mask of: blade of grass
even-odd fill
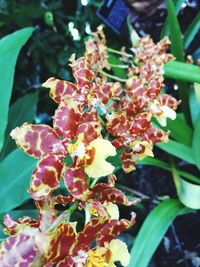
[[[176,11],[172,0],[167,0],[167,5],[169,22],[170,30],[171,50],[171,51],[175,57],[178,61],[184,62],[184,52],[182,36],[179,23],[176,15]],[[180,98],[181,96],[182,103],[181,107],[184,114],[184,116],[188,125],[192,127],[192,122],[190,113],[189,102],[189,93],[187,88],[187,84],[179,81],[176,83],[178,84],[179,92]]]
[[[184,38],[184,48],[187,49],[190,45],[195,36],[196,35],[200,28],[200,12],[199,12],[193,21],[190,25],[185,33]]]
[[[170,32],[169,21],[169,19],[168,16],[164,24],[160,37],[161,39],[165,37],[163,36],[169,36]],[[178,14],[181,8],[181,7],[185,0],[177,0],[174,5],[175,5],[176,14]]]
[[[171,165],[167,163],[157,159],[148,157],[142,160],[137,162],[136,164],[139,165],[148,165],[158,167],[167,170],[171,172],[172,170]],[[185,178],[189,181],[195,183],[199,185],[200,183],[200,178],[189,173],[181,170],[180,169],[176,169],[177,173],[181,176]]]
[[[160,203],[157,207],[152,210],[145,220],[136,238],[131,251],[131,260],[128,266],[131,267],[147,267],[149,262],[151,258],[158,246],[168,228],[175,218],[180,215],[192,212],[192,210],[185,207],[181,204],[179,200],[173,199],[169,199]]]

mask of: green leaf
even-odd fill
[[[170,161],[172,169],[172,173],[178,196],[179,196],[180,201],[186,206],[190,208],[196,209],[200,209],[200,186],[199,184],[197,185],[184,180],[179,176],[175,166],[174,163],[173,158],[171,158]]]
[[[30,198],[30,195],[26,192],[29,187],[31,174],[37,162],[37,160],[30,157],[19,149],[16,149],[7,156],[0,164],[0,189],[1,187],[0,196],[0,203],[4,203],[0,207],[0,213],[8,211],[22,204],[26,200]]]
[[[113,74],[118,77],[124,79],[126,78],[126,71],[123,69],[119,67],[112,67]],[[117,65],[121,65],[122,63],[118,58],[110,54],[109,57],[108,61],[109,61],[110,64]]]
[[[4,141],[4,136],[7,124],[8,116],[9,104],[13,85],[14,73],[16,62],[19,52],[22,47],[26,42],[31,35],[34,29],[33,27],[29,27],[15,32],[5,37],[0,40],[0,75],[1,79],[0,86],[0,112],[1,116],[0,131],[0,152],[2,148]]]
[[[190,91],[190,108],[192,119],[193,125],[194,127],[198,119],[200,112],[200,104],[198,104],[197,98],[195,92],[193,88],[191,88]]]
[[[170,132],[170,136],[177,141],[185,145],[190,147],[192,144],[193,132],[191,128],[189,127],[185,121],[184,117],[182,113],[178,113],[176,119],[174,120],[170,120],[170,118],[167,122],[167,126],[165,127],[158,126],[161,128],[166,131],[167,130],[171,131]]]
[[[180,201],[186,206],[193,209],[200,209],[200,185],[193,184],[179,177],[179,183],[178,181],[177,191]]]
[[[193,21],[190,25],[185,33],[184,38],[184,48],[187,49],[189,47],[195,36],[198,32],[200,28],[200,14],[199,12]]]
[[[192,148],[189,147],[175,141],[169,140],[169,142],[165,144],[163,143],[161,143],[157,144],[158,147],[167,152],[179,158],[192,164],[195,164],[195,161]]]
[[[182,36],[178,20],[176,15],[176,11],[172,0],[167,0],[168,17],[169,19],[170,31],[171,51],[175,57],[178,61],[184,62],[184,52]],[[192,122],[190,114],[189,103],[189,94],[187,86],[185,83],[177,81],[178,86],[179,90],[179,94],[182,101],[182,103],[181,107],[188,125],[192,125]]]
[[[170,78],[182,81],[185,81],[195,83],[200,83],[200,67],[196,66],[192,64],[188,64],[176,61],[171,61],[167,63],[166,63],[164,67],[164,75],[166,78]]]
[[[196,165],[200,170],[200,114],[199,116],[194,129],[193,141],[192,148],[194,155]]]
[[[162,168],[163,169],[167,170],[171,172],[172,172],[172,168],[170,164],[167,163],[157,159],[149,157],[146,157],[146,158],[142,160],[137,162],[137,165],[148,165]],[[181,170],[180,169],[176,169],[177,173],[181,176],[185,178],[189,181],[195,183],[200,184],[200,178],[189,173]]]
[[[17,147],[14,141],[10,136],[10,131],[18,126],[20,126],[25,122],[33,122],[34,118],[36,114],[36,110],[38,98],[38,93],[32,93],[18,99],[11,107],[9,111],[8,124],[6,129],[4,146],[0,155],[0,160],[1,160],[13,150]]]
[[[129,16],[127,19],[127,24],[129,32],[131,43],[134,48],[135,45],[136,47],[140,39],[139,35],[137,33],[133,27],[130,21]]]
[[[200,83],[194,83],[194,90],[196,98],[198,105],[200,105]]]
[[[171,49],[171,50],[173,54],[176,58],[176,60],[180,61],[184,61],[184,55],[183,42],[181,34],[181,32],[178,20],[176,15],[176,11],[172,0],[167,0],[167,5],[169,22],[170,30]]]
[[[150,260],[167,230],[170,225],[177,216],[191,212],[192,210],[185,207],[178,200],[174,199],[169,199],[160,203],[157,207],[152,210],[145,220],[136,238],[131,251],[131,260],[128,267],[147,267]]]
[[[169,36],[170,32],[169,18],[168,16],[164,24],[161,34],[160,39],[164,38],[165,36]],[[186,0],[176,0],[175,2],[175,6],[176,14],[178,14],[181,9],[182,5],[185,1]]]

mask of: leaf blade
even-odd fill
[[[1,96],[0,101],[0,112],[1,116],[0,133],[0,151],[1,151],[3,144],[4,140],[4,136],[6,128],[8,116],[9,104],[13,85],[14,73],[16,62],[19,52],[22,47],[26,42],[31,35],[34,29],[33,27],[30,27],[19,30],[11,34],[6,36],[0,40],[0,65],[4,67],[0,69],[0,75],[1,79],[0,88],[0,92]]]
[[[0,202],[5,204],[0,206],[0,213],[8,211],[22,204],[26,200],[30,198],[29,194],[27,193],[27,189],[29,186],[31,173],[37,162],[36,159],[30,157],[20,150],[16,149],[5,158],[0,164],[0,185],[1,189],[0,194]]]
[[[177,216],[182,214],[191,212],[191,210],[183,206],[178,200],[174,199],[170,199],[162,202],[153,210],[150,213],[145,220],[136,238],[135,242],[131,251],[131,260],[128,267],[146,267],[159,244],[165,233],[170,225]]]
[[[24,122],[28,122],[32,123],[34,118],[36,114],[36,107],[38,100],[38,93],[32,93],[20,98],[16,101],[14,103],[10,108],[9,112],[8,121],[5,134],[5,140],[4,145],[0,154],[0,160],[1,160],[13,150],[17,147],[14,141],[10,136],[10,131],[18,126],[21,126]]]

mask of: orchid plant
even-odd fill
[[[62,80],[52,77],[42,84],[50,90],[50,96],[58,105],[53,118],[53,127],[43,124],[37,125],[26,123],[12,130],[11,137],[15,140],[18,147],[30,156],[39,159],[38,163],[31,176],[29,192],[38,210],[38,221],[27,216],[14,221],[9,214],[4,217],[5,233],[9,235],[0,245],[0,261],[2,267],[12,267],[16,266],[25,267],[43,266],[48,267],[52,266],[65,267],[69,266],[78,267],[85,266],[114,267],[118,260],[122,266],[128,266],[130,257],[126,244],[115,237],[135,224],[135,214],[131,213],[130,220],[122,218],[119,213],[118,205],[130,206],[136,204],[135,200],[129,200],[122,192],[115,188],[115,166],[109,162],[110,158],[119,156],[123,170],[127,173],[135,169],[135,163],[147,156],[153,157],[153,146],[159,142],[167,142],[169,133],[154,127],[151,119],[155,118],[162,126],[166,126],[167,118],[174,120],[176,116],[176,109],[180,102],[168,94],[162,94],[163,82],[163,68],[165,63],[175,58],[166,52],[170,43],[167,37],[155,44],[150,37],[140,38],[132,51],[131,55],[121,51],[122,60],[127,68],[127,80],[121,80],[109,73],[112,66],[109,62],[109,54],[103,29],[101,25],[86,44],[84,56],[78,59],[72,54],[70,61],[75,83]],[[71,215],[76,210],[85,210],[85,224],[82,230],[77,232],[77,222],[72,222]],[[60,187],[61,178],[66,186],[66,195],[55,194],[56,189]],[[55,205],[62,205],[65,209],[61,214]]]

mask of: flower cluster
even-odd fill
[[[100,71],[105,68],[110,69],[105,36],[101,27],[87,43],[84,56],[76,60],[74,54],[69,60],[76,83],[73,83],[51,77],[42,85],[50,90],[50,96],[58,105],[53,118],[53,127],[44,124],[38,125],[26,123],[12,131],[11,135],[20,149],[29,155],[40,160],[32,173],[29,191],[36,204],[38,211],[38,221],[26,216],[15,221],[7,214],[4,219],[5,231],[10,236],[1,243],[0,250],[0,261],[2,267],[12,267],[16,266],[31,267],[37,266],[80,267],[85,266],[114,267],[116,261],[120,261],[123,267],[128,265],[130,257],[125,243],[115,238],[122,232],[132,226],[135,222],[135,217],[133,213],[130,220],[120,219],[118,205],[132,206],[136,201],[129,201],[125,195],[115,187],[116,178],[114,174],[115,167],[109,161],[109,157],[120,156],[122,168],[127,172],[135,169],[135,162],[147,156],[153,156],[152,148],[156,142],[167,142],[169,133],[154,127],[151,121],[154,116],[162,126],[166,126],[166,118],[175,119],[178,100],[166,94],[160,94],[163,87],[163,63],[173,59],[171,55],[166,53],[169,43],[168,38],[155,45],[149,37],[142,38],[134,50],[135,55],[134,62],[130,62],[127,79],[124,85],[118,82],[108,80],[107,75]],[[74,209],[85,210],[85,226],[77,234],[75,222],[71,222],[70,217]],[[63,180],[69,195],[56,195],[55,190],[59,188],[61,178]],[[67,208],[64,212],[60,214],[56,205],[61,205]],[[99,180],[105,177],[104,182]]]

